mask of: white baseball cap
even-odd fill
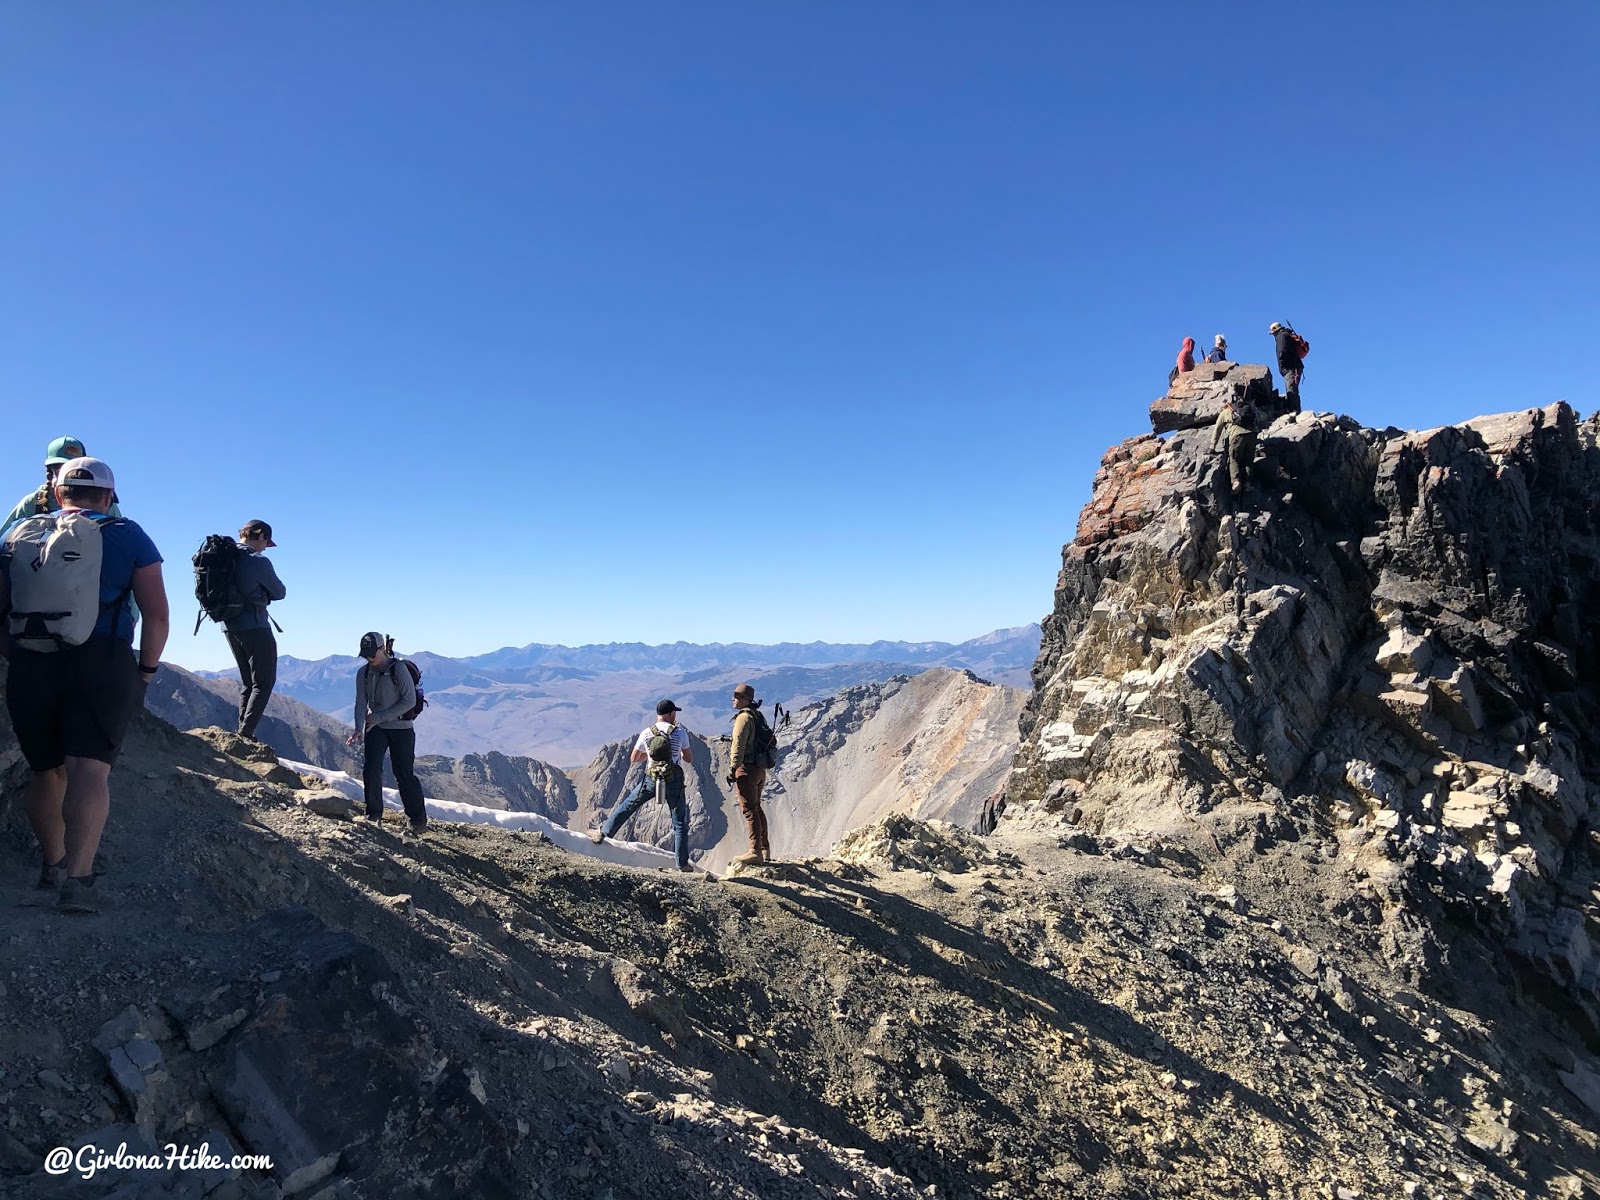
[[[99,488],[115,491],[115,485],[112,469],[103,461],[93,457],[81,456],[63,463],[59,469],[55,481],[57,487],[74,486]]]

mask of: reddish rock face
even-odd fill
[[[1075,541],[1078,546],[1089,546],[1142,528],[1148,523],[1162,498],[1172,490],[1172,481],[1163,461],[1163,442],[1152,433],[1126,440],[1108,450],[1095,477],[1091,499],[1081,512]]]

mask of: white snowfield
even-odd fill
[[[425,798],[429,821],[494,825],[504,829],[521,830],[543,834],[553,843],[570,851],[624,865],[658,869],[675,869],[676,861],[672,854],[645,843],[608,840],[597,845],[584,833],[568,829],[538,814],[500,810],[449,801]],[[364,802],[364,786],[346,773],[283,758],[279,761],[291,770],[322,779],[328,786],[358,803]],[[385,808],[404,811],[397,790],[385,787],[383,793]]]

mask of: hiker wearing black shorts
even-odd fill
[[[31,517],[14,526],[0,545],[0,611],[5,613],[8,636],[7,709],[32,775],[25,789],[25,806],[41,852],[40,889],[60,889],[55,906],[63,912],[97,912],[95,857],[109,810],[109,775],[169,636],[169,612],[158,549],[137,523],[110,516],[116,484],[110,467],[99,460],[80,455],[60,467],[53,490],[56,510]],[[140,627],[138,655],[133,649],[136,622]]]
[[[416,685],[408,666],[393,654],[392,641],[373,631],[362,636],[359,653],[366,663],[357,671],[354,722],[356,732],[350,740],[364,744],[363,776],[366,818],[379,823],[383,814],[383,763],[387,751],[411,834],[422,834],[427,828],[427,813],[422,788],[414,769],[416,738],[413,719],[417,701]]]
[[[254,519],[239,530],[239,542],[243,552],[235,568],[235,584],[242,601],[240,612],[224,617],[225,636],[240,671],[239,736],[253,739],[275,686],[278,650],[267,612],[268,603],[284,599],[286,590],[264,550],[276,546],[270,524]]]
[[[589,831],[590,839],[597,844],[614,837],[618,831],[649,798],[659,793],[669,808],[674,832],[674,850],[679,872],[690,872],[688,818],[685,765],[693,759],[686,729],[677,724],[677,715],[681,710],[670,698],[658,701],[656,722],[639,734],[630,755],[630,764],[647,764],[638,784],[599,827]]]

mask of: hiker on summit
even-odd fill
[[[595,845],[615,836],[622,825],[652,796],[659,794],[668,806],[674,833],[674,850],[679,872],[690,872],[686,777],[683,765],[693,760],[687,732],[676,720],[681,709],[671,699],[661,699],[656,706],[657,720],[639,734],[630,754],[630,764],[646,763],[646,767],[639,783],[599,827],[588,832]]]
[[[10,643],[6,702],[19,744],[32,772],[23,800],[41,851],[40,889],[59,888],[56,909],[72,913],[97,912],[95,858],[110,807],[109,776],[130,725],[156,670],[169,633],[169,611],[158,549],[135,522],[111,516],[116,482],[108,464],[81,454],[59,465],[51,510],[16,524],[0,545],[0,611],[6,614]],[[130,596],[142,617],[138,655],[133,652],[136,618]]]
[[[60,466],[86,454],[83,443],[74,437],[62,436],[48,444],[44,462],[46,481],[20,500],[0,524],[0,537],[4,537],[13,525],[29,517],[56,511],[59,507],[54,494],[55,479]],[[120,519],[122,514],[114,498],[107,515]]]
[[[354,716],[355,734],[348,740],[364,745],[363,776],[366,818],[377,824],[383,817],[383,757],[387,750],[411,834],[422,834],[427,828],[426,802],[414,769],[416,737],[413,721],[420,709],[416,684],[408,663],[393,654],[393,639],[370,631],[362,636],[358,655],[366,661],[357,671]]]
[[[1289,411],[1298,412],[1301,408],[1299,389],[1304,369],[1304,358],[1309,349],[1309,344],[1289,326],[1281,322],[1275,321],[1269,325],[1269,333],[1274,337],[1277,365],[1284,382],[1284,393],[1291,406]]]
[[[269,603],[284,599],[287,590],[263,551],[276,546],[270,524],[260,520],[251,520],[239,531],[239,543],[243,552],[234,569],[234,583],[240,599],[239,611],[223,617],[225,636],[240,672],[240,691],[238,735],[252,740],[275,686],[278,650],[266,610]]]
[[[1194,348],[1196,343],[1194,337],[1185,337],[1175,364],[1169,374],[1169,387],[1175,382],[1181,374],[1193,372],[1195,368]]]
[[[746,682],[738,685],[733,691],[734,715],[730,753],[730,772],[728,780],[736,789],[749,836],[750,850],[734,858],[734,862],[747,864],[771,861],[767,822],[762,805],[762,796],[767,770],[776,765],[776,740],[760,708],[761,701],[756,699],[753,686]]]
[[[1214,339],[1214,348],[1205,355],[1205,362],[1211,364],[1227,362],[1227,342],[1223,335],[1217,334]]]
[[[1256,416],[1253,407],[1244,396],[1236,396],[1225,401],[1217,419],[1212,438],[1212,451],[1225,451],[1231,498],[1236,504],[1248,483],[1257,445]]]

